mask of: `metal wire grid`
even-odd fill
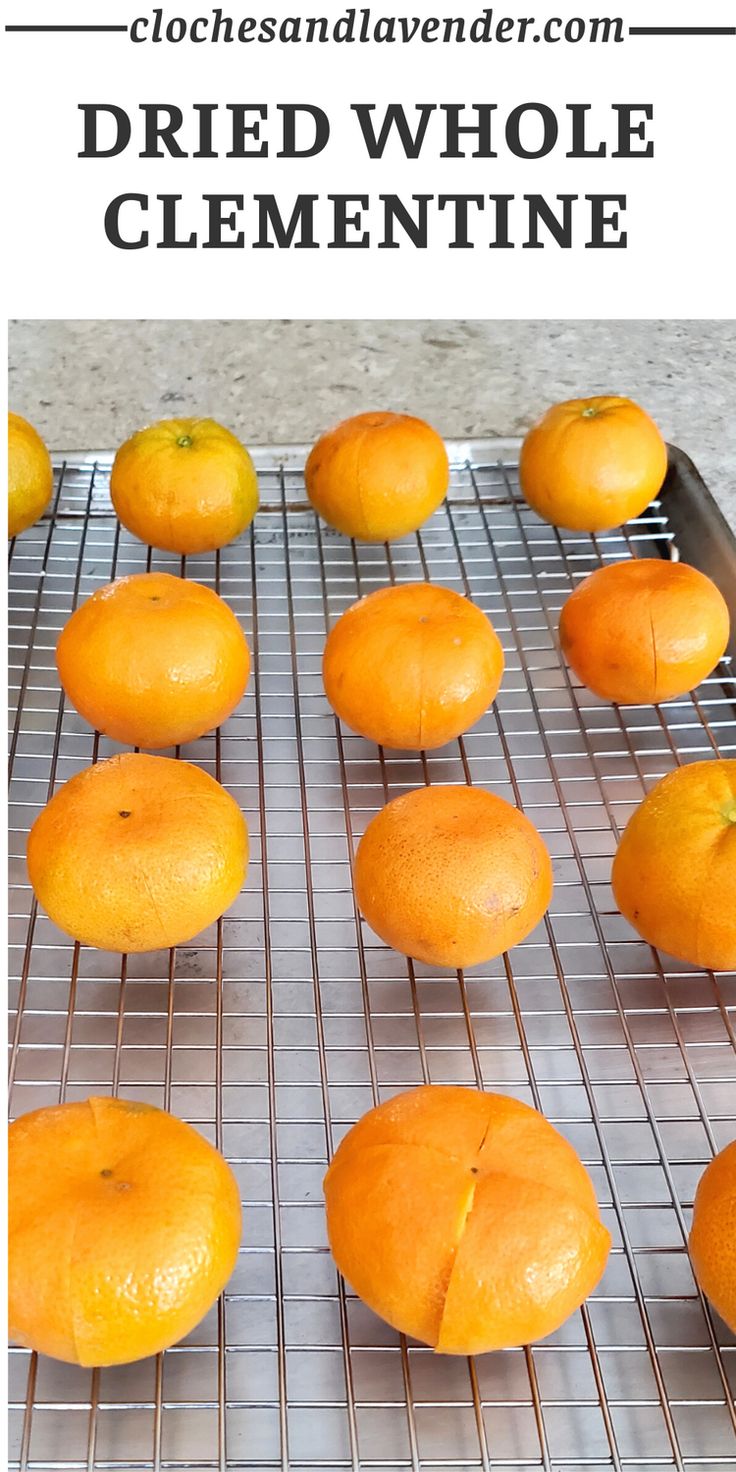
[[[487,446],[476,462],[457,459],[448,503],[419,534],[388,547],[356,546],[320,526],[305,503],[301,474],[272,453],[259,457],[263,507],[250,534],[217,555],[181,560],[148,550],[121,530],[108,505],[108,455],[62,463],[51,516],[17,541],[11,551],[11,971],[11,1072],[13,1112],[108,1091],[172,1108],[222,1148],[238,1176],[245,1205],[244,1242],[226,1295],[188,1340],[153,1361],[91,1373],[11,1350],[12,1469],[312,1468],[582,1472],[582,1468],[703,1471],[736,1466],[735,1342],[697,1293],[684,1244],[694,1187],[710,1155],[736,1134],[736,977],[699,972],[655,954],[621,920],[610,896],[609,869],[618,831],[651,782],[679,762],[736,752],[732,678],[726,666],[694,695],[658,708],[614,709],[577,686],[561,664],[555,638],[558,609],[575,580],[597,565],[669,536],[664,513],[604,537],[569,536],[539,522],[518,499],[516,472]],[[126,959],[73,945],[36,909],[24,869],[25,834],[38,809],[72,772],[115,749],[65,705],[52,658],[57,633],[77,603],[110,578],[151,567],[179,571],[217,588],[243,621],[253,653],[253,675],[242,705],[221,730],[181,751],[221,779],[246,811],[253,848],[247,886],[227,916],[189,947]],[[342,1284],[327,1251],[320,1184],[328,1157],[347,1128],[371,1104],[424,1080],[482,1085],[536,1103],[576,1146],[591,1171],[615,1245],[603,1283],[581,1311],[543,1345],[471,1360],[439,1358],[383,1326]],[[554,857],[556,889],[548,919],[508,956],[455,977],[412,963],[381,945],[357,916],[351,885],[352,848],[370,818],[391,795],[422,782],[478,782],[521,804],[543,833]],[[470,595],[491,617],[504,645],[508,670],[494,710],[461,741],[429,755],[385,753],[340,728],[323,699],[319,665],[326,629],[353,599],[387,582],[426,577]]]

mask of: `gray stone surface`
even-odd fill
[[[10,407],[30,418],[53,449],[113,449],[138,426],[157,418],[195,413],[216,416],[251,444],[310,441],[332,422],[363,409],[387,407],[426,416],[446,437],[519,436],[548,404],[560,398],[603,392],[626,392],[649,409],[667,438],[689,452],[736,530],[736,325],[733,321],[196,321],[78,321],[23,321],[9,324]]]

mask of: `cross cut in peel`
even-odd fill
[[[632,814],[621,837],[611,870],[614,899],[626,921],[651,945],[696,967],[727,971],[736,968],[736,822],[736,760],[712,758],[675,768],[656,783]]]
[[[124,1364],[158,1353],[188,1334],[209,1310],[235,1267],[241,1234],[241,1209],[238,1183],[224,1158],[191,1126],[164,1111],[138,1101],[94,1097],[34,1111],[15,1120],[9,1130],[9,1335],[18,1343],[68,1363],[91,1367]]]
[[[413,750],[437,749],[470,728],[480,718],[497,694],[504,667],[502,646],[488,618],[477,606],[451,589],[424,583],[395,584],[375,591],[346,609],[330,632],[324,650],[322,669],[326,696],[338,716],[353,730],[384,746]]]
[[[337,1266],[366,1304],[396,1328],[444,1353],[468,1354],[521,1345],[548,1336],[576,1310],[601,1278],[610,1248],[610,1235],[600,1220],[592,1182],[574,1150],[539,1113],[516,1100],[459,1087],[426,1086],[398,1097],[370,1112],[347,1134],[324,1178],[329,1239]]]
[[[729,637],[729,611],[721,592],[707,576],[683,562],[667,562],[655,556],[608,564],[590,573],[567,598],[560,615],[560,640],[565,658],[582,682],[603,699],[623,704],[646,704],[676,699],[696,686],[712,672],[727,648]]]

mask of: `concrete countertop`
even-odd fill
[[[365,409],[385,407],[419,414],[449,438],[520,436],[549,404],[563,398],[607,392],[628,393],[652,414],[667,439],[688,451],[736,531],[736,321],[218,321],[31,320],[9,323],[9,406],[31,420],[52,449],[114,449],[134,430],[155,419],[190,414],[213,415],[251,444],[309,442],[336,420]]]

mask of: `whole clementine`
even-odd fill
[[[729,639],[729,613],[723,597],[711,579],[686,563],[652,559],[633,559],[605,566],[588,575],[567,598],[560,616],[560,639],[565,658],[583,683],[601,697],[621,704],[656,703],[676,698],[697,686],[713,669],[724,653]]]
[[[572,400],[552,406],[528,432],[521,450],[519,470],[520,488],[530,506],[545,520],[573,530],[606,531],[640,514],[661,491],[667,469],[667,448],[659,430],[647,413],[629,398],[611,396]]]
[[[553,1333],[580,1305],[602,1277],[610,1248],[610,1236],[601,1221],[591,1180],[575,1151],[539,1113],[514,1099],[459,1087],[425,1086],[396,1097],[369,1112],[347,1134],[335,1154],[324,1181],[329,1243],[338,1268],[367,1305],[395,1328],[445,1353],[466,1355],[523,1345]]]
[[[536,828],[522,812],[494,794],[470,786],[433,786],[414,790],[389,802],[369,823],[356,851],[355,890],[358,905],[369,925],[382,940],[404,954],[436,966],[463,968],[484,962],[511,948],[532,931],[546,912],[552,893],[552,868],[548,851]]]
[[[125,753],[82,770],[61,787],[33,823],[27,846],[28,875],[38,900],[58,928],[84,944],[111,951],[142,952],[184,944],[217,919],[230,906],[243,885],[248,861],[247,824],[235,800],[207,773],[188,763],[145,754]]]
[[[704,1172],[697,1187],[689,1243],[689,1250],[697,1281],[731,1331],[736,1332],[736,1139],[716,1155]]]
[[[238,1184],[223,1157],[188,1124],[150,1105],[114,1098],[92,1098],[32,1112],[14,1121],[9,1130],[9,1314],[11,1339],[63,1361],[85,1366],[121,1365],[162,1351],[194,1329],[223,1289],[235,1265],[241,1234],[241,1210]]]
[[[62,686],[74,706],[94,728],[119,742],[154,749],[190,742],[223,722],[232,712],[246,688],[250,665],[249,651],[241,627],[227,604],[211,588],[161,572],[129,576],[99,589],[71,615],[57,642],[56,661]]]
[[[53,484],[52,462],[45,444],[33,426],[21,416],[9,412],[8,417],[8,536],[13,538],[36,522],[50,501]]]
[[[415,531],[434,513],[445,497],[450,479],[447,452],[439,434],[421,419],[390,412],[369,412],[347,419],[322,436],[310,451],[305,470],[306,491],[314,508],[327,523],[346,535],[367,542],[383,542]]]
[[[110,492],[113,505],[122,525],[147,544],[184,555],[217,550],[235,539],[251,523],[258,506],[258,482],[250,454],[234,434],[210,418],[185,418],[160,421],[135,433],[118,449],[111,472]]]
[[[711,760],[681,766],[660,780],[629,819],[615,855],[612,872],[613,894],[621,913],[648,943],[692,965],[720,970],[736,968],[736,760]]]
[[[379,589],[348,608],[329,634],[324,651],[322,670],[326,696],[338,716],[354,731],[385,746],[414,750],[439,748],[472,726],[495,698],[504,668],[503,649],[488,618],[471,602],[454,591],[422,582]]]

